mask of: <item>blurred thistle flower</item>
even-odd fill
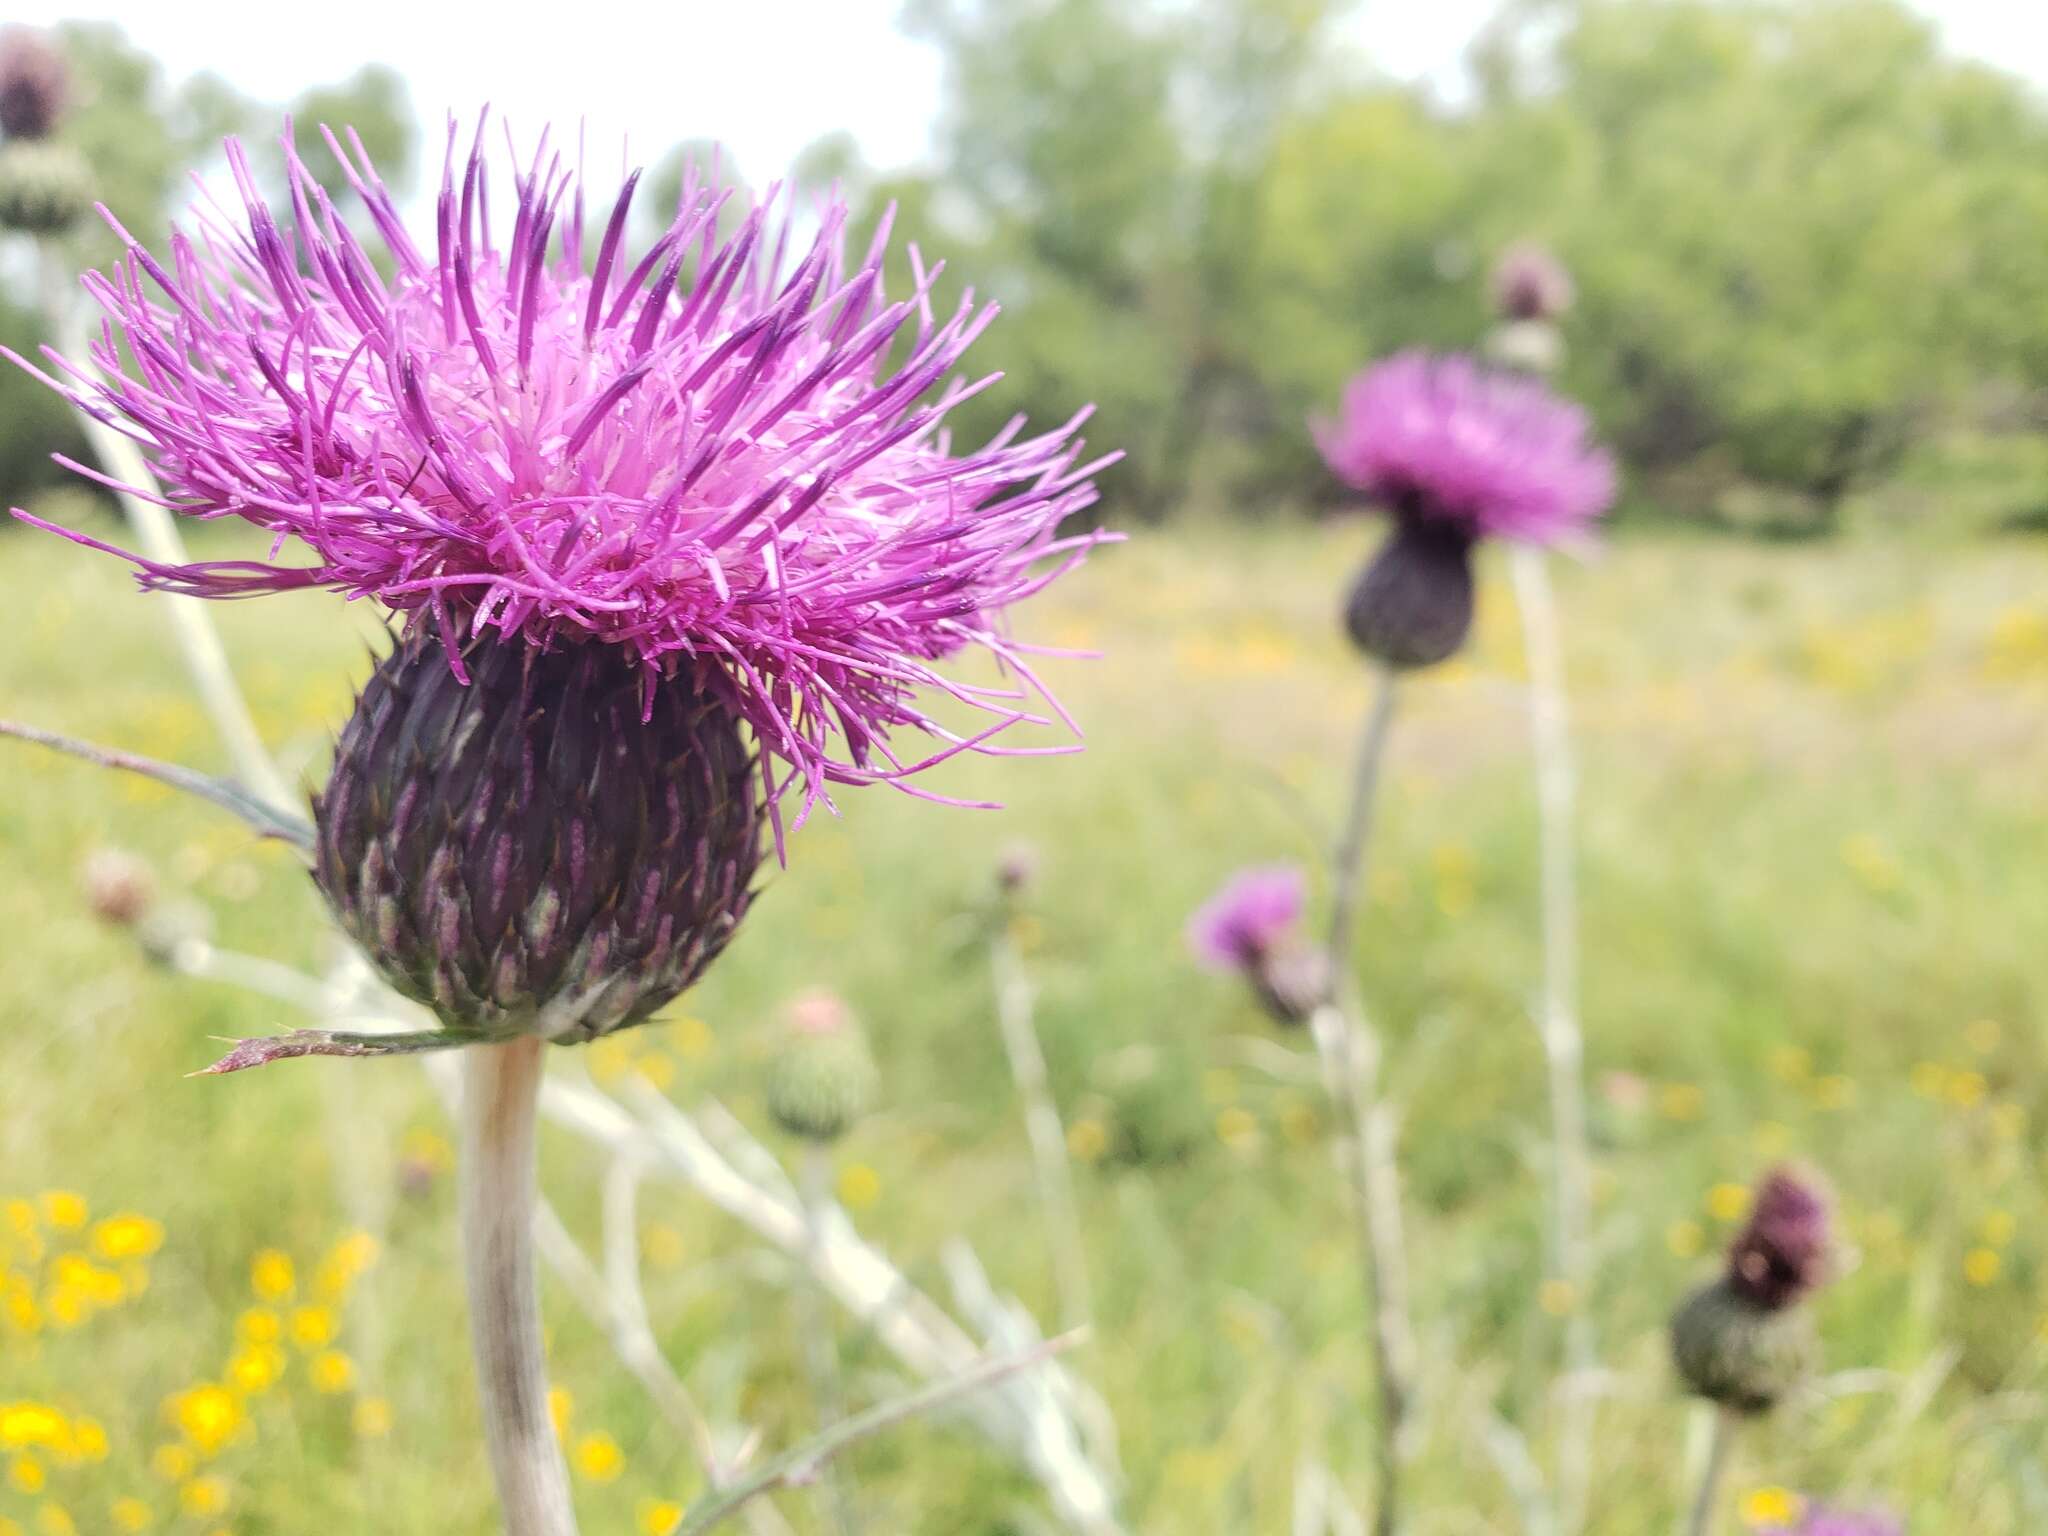
[[[123,850],[107,848],[93,851],[85,861],[81,874],[81,881],[89,906],[101,920],[118,927],[134,927],[147,915],[155,901],[155,880],[149,865],[137,856]]]
[[[1395,520],[1392,533],[1355,583],[1346,605],[1346,628],[1361,649],[1396,669],[1434,665],[1458,651],[1469,632],[1473,609],[1472,548],[1480,538],[1499,537],[1544,544],[1579,543],[1615,496],[1613,459],[1591,441],[1591,422],[1583,411],[1529,378],[1488,370],[1463,355],[1435,355],[1417,350],[1399,354],[1357,375],[1346,388],[1340,419],[1313,423],[1315,442],[1336,478],[1380,504]]]
[[[786,1134],[820,1144],[838,1139],[872,1104],[879,1076],[862,1031],[850,1007],[835,994],[820,990],[804,993],[789,1005],[789,1033],[771,1064],[766,1083],[766,1104],[771,1118]]]
[[[1110,536],[1058,530],[1097,498],[1074,419],[1034,436],[1016,419],[983,448],[956,453],[942,429],[947,411],[995,380],[954,378],[954,366],[996,313],[968,296],[944,319],[930,305],[937,274],[912,252],[913,292],[892,302],[882,290],[889,221],[849,260],[844,206],[826,205],[807,253],[786,263],[793,218],[768,201],[719,231],[729,195],[688,176],[668,226],[636,262],[621,250],[638,176],[629,178],[586,248],[583,188],[543,140],[516,180],[509,240],[492,234],[481,126],[465,163],[452,125],[432,244],[416,246],[357,138],[324,133],[389,257],[385,277],[285,137],[290,209],[283,225],[262,202],[242,147],[226,145],[247,231],[205,206],[160,261],[131,240],[117,270],[84,279],[108,321],[88,360],[51,358],[53,388],[142,443],[177,513],[244,519],[311,557],[166,565],[128,555],[149,587],[220,599],[320,586],[384,602],[404,623],[341,734],[332,780],[316,801],[317,883],[389,980],[465,1038],[585,1039],[642,1020],[696,978],[743,918],[766,831],[780,850],[791,789],[800,822],[838,786],[888,783],[931,799],[912,776],[957,753],[1012,751],[994,738],[1016,723],[1047,724],[1027,655],[999,619]],[[977,646],[995,655],[1016,682],[994,688],[944,680],[931,664]],[[922,711],[924,687],[988,717],[963,735]],[[898,754],[898,729],[935,737],[928,755]]]
[[[1793,1527],[1774,1526],[1763,1529],[1758,1536],[1904,1536],[1904,1523],[1889,1513],[1878,1511],[1854,1512],[1808,1504],[1799,1523]]]
[[[1005,849],[998,862],[996,877],[999,891],[1008,897],[1019,894],[1035,880],[1040,864],[1040,856],[1035,846],[1025,843],[1015,843]]]
[[[1549,249],[1534,241],[1522,240],[1508,245],[1501,253],[1490,273],[1490,288],[1495,309],[1501,319],[1509,321],[1556,320],[1571,308],[1576,292],[1569,272]]]
[[[44,34],[25,27],[10,26],[0,31],[0,134],[15,140],[42,139],[54,131],[69,98],[69,70],[61,53]]]
[[[1305,942],[1299,926],[1306,903],[1306,878],[1297,866],[1251,867],[1237,872],[1188,920],[1186,941],[1197,960],[1212,970],[1242,974],[1276,1022],[1303,1024],[1329,992],[1325,958]]]
[[[1731,1245],[1723,1275],[1692,1294],[1672,1317],[1671,1340],[1674,1363],[1693,1392],[1746,1414],[1767,1411],[1812,1373],[1819,1349],[1811,1314],[1798,1304],[1825,1280],[1830,1222],[1827,1197],[1811,1175],[1779,1168],[1768,1175],[1756,1189],[1750,1219]]]

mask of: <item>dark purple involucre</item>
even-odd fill
[[[1757,1188],[1749,1220],[1730,1248],[1727,1267],[1727,1281],[1745,1299],[1769,1311],[1794,1304],[1826,1280],[1831,1226],[1828,1198],[1814,1179],[1792,1169],[1772,1171]]]
[[[1468,538],[1501,537],[1542,544],[1584,542],[1590,526],[1613,502],[1617,483],[1612,458],[1594,444],[1588,415],[1530,378],[1488,370],[1463,355],[1437,356],[1419,350],[1403,352],[1358,374],[1346,388],[1339,419],[1312,423],[1315,440],[1333,475],[1385,507],[1403,522],[1445,523]]]
[[[12,25],[0,31],[0,132],[12,139],[46,138],[55,128],[68,100],[68,70],[62,56],[42,34]]]
[[[88,360],[51,359],[63,393],[143,444],[175,512],[243,519],[273,534],[273,559],[167,566],[132,557],[147,585],[217,599],[319,586],[382,601],[434,636],[458,677],[466,648],[483,636],[546,650],[598,642],[637,672],[648,696],[669,685],[723,699],[757,739],[765,802],[800,780],[803,815],[837,783],[897,782],[960,750],[1003,751],[990,738],[1036,714],[1030,648],[1003,633],[1000,612],[1080,560],[1105,534],[1060,535],[1060,524],[1097,500],[1076,428],[1087,413],[1033,436],[1018,418],[983,447],[957,452],[941,426],[948,411],[995,380],[955,377],[954,366],[997,313],[968,295],[945,317],[931,309],[938,272],[911,251],[912,292],[891,301],[882,281],[889,220],[849,259],[844,205],[824,205],[807,251],[787,260],[796,225],[772,196],[719,235],[727,195],[690,177],[660,237],[636,257],[623,248],[638,173],[586,232],[583,183],[542,143],[516,175],[509,238],[493,236],[481,142],[460,162],[452,123],[434,234],[417,246],[353,132],[345,146],[323,129],[389,258],[386,278],[285,140],[290,206],[280,221],[263,202],[240,146],[227,144],[240,215],[203,206],[160,261],[131,240],[121,264],[84,282],[106,317]],[[932,664],[974,646],[994,653],[1016,681],[989,687],[941,679]],[[929,686],[989,717],[959,733],[926,715],[916,695]],[[891,749],[897,727],[938,738],[921,760]]]

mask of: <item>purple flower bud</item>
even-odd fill
[[[1773,1311],[1793,1305],[1825,1280],[1830,1240],[1830,1217],[1827,1196],[1814,1178],[1793,1169],[1777,1169],[1765,1177],[1755,1192],[1750,1218],[1729,1251],[1726,1275],[1730,1285],[1758,1306]]]
[[[1014,895],[1023,891],[1036,877],[1040,863],[1039,851],[1030,844],[1017,843],[1004,850],[997,867],[997,882],[999,890],[1007,895]]]
[[[69,72],[63,57],[44,35],[23,27],[9,27],[0,32],[0,133],[11,139],[43,139],[54,130],[66,104],[69,92]]]
[[[1570,274],[1548,249],[1532,241],[1517,241],[1502,252],[1491,273],[1490,284],[1495,309],[1502,318],[1511,321],[1554,320],[1570,309],[1576,293]]]
[[[115,927],[133,928],[148,914],[155,901],[155,879],[148,864],[134,855],[118,849],[102,849],[94,852],[86,860],[82,873],[82,882],[89,906],[100,919]]]

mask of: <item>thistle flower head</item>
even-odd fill
[[[1755,1190],[1750,1217],[1729,1250],[1726,1275],[1730,1285],[1757,1306],[1773,1310],[1790,1306],[1815,1289],[1826,1277],[1831,1225],[1827,1195],[1811,1175],[1783,1167],[1769,1173]]]
[[[1897,1517],[1882,1511],[1855,1512],[1818,1505],[1808,1505],[1796,1527],[1767,1527],[1761,1536],[1904,1536],[1904,1524]]]
[[[612,648],[653,693],[687,671],[752,728],[770,801],[800,783],[805,813],[835,783],[896,782],[1036,715],[1027,652],[1001,630],[1000,612],[1080,559],[1103,534],[1062,537],[1058,527],[1097,499],[1075,430],[1087,412],[1045,433],[1014,421],[983,447],[957,450],[942,428],[949,410],[994,380],[954,378],[955,365],[996,314],[969,294],[947,315],[933,311],[937,271],[911,253],[912,291],[892,299],[883,289],[889,220],[849,253],[845,206],[828,203],[800,256],[795,220],[771,198],[719,233],[729,193],[688,179],[661,235],[642,253],[624,247],[638,174],[587,221],[584,186],[545,141],[515,170],[509,231],[493,227],[482,128],[464,160],[452,126],[434,230],[416,242],[357,139],[324,134],[367,212],[361,238],[321,190],[286,133],[289,207],[272,213],[238,144],[226,150],[241,209],[202,208],[159,259],[132,241],[115,271],[85,278],[108,323],[87,360],[54,360],[60,390],[141,442],[176,512],[247,520],[272,534],[273,558],[167,565],[135,559],[147,585],[218,599],[316,586],[378,599],[435,634],[458,677],[466,644],[487,633],[543,650],[588,643]],[[942,680],[932,664],[974,646],[996,653],[1017,684],[995,689]],[[917,697],[927,686],[986,713],[982,726],[958,733],[927,716]],[[934,753],[899,756],[888,737],[902,727],[938,737]]]
[[[63,57],[45,36],[26,27],[10,26],[0,31],[0,133],[11,139],[36,139],[48,136],[58,124],[69,95],[69,72]]]
[[[1570,309],[1575,297],[1575,288],[1569,272],[1549,249],[1533,241],[1521,240],[1503,249],[1490,274],[1490,286],[1494,307],[1501,318],[1511,321],[1554,320]]]
[[[1196,958],[1211,969],[1241,973],[1274,1020],[1284,1024],[1302,1024],[1329,993],[1326,958],[1306,943],[1299,926],[1306,898],[1305,877],[1293,866],[1252,867],[1238,872],[1189,920],[1187,940]]]
[[[1306,880],[1300,868],[1289,865],[1248,867],[1235,873],[1190,919],[1186,931],[1190,950],[1202,964],[1217,971],[1242,971],[1256,964],[1260,957],[1294,938],[1306,903]]]
[[[1587,414],[1531,379],[1486,369],[1467,357],[1408,350],[1357,374],[1346,388],[1339,419],[1313,423],[1315,441],[1336,478],[1385,506],[1402,523],[1442,524],[1469,539],[1501,537],[1542,544],[1578,542],[1614,499],[1616,474],[1610,456],[1593,444]]]

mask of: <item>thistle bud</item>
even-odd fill
[[[41,140],[19,139],[0,145],[0,227],[35,236],[58,234],[70,228],[91,209],[92,179],[84,159],[70,146]]]
[[[1360,574],[1347,597],[1344,613],[1345,628],[1359,650],[1393,668],[1406,670],[1436,665],[1458,652],[1470,633],[1475,603],[1471,533],[1457,524],[1424,516],[1397,514],[1392,531]]]
[[[487,634],[461,655],[468,682],[459,681],[430,626],[414,626],[373,674],[339,740],[331,780],[315,802],[316,880],[342,924],[397,990],[432,1009],[451,1032],[484,1040],[534,1033],[557,1042],[584,1041],[643,1021],[687,987],[727,943],[747,909],[761,845],[756,769],[734,713],[714,681],[685,669],[656,680],[612,646],[568,643],[551,650]]]
[[[789,1035],[772,1063],[766,1083],[767,1112],[781,1130],[799,1139],[822,1143],[837,1140],[869,1107],[877,1089],[878,1073],[858,1023],[845,1003],[828,992],[806,993],[792,1005]]]
[[[1490,282],[1494,306],[1501,319],[1508,321],[1554,321],[1571,307],[1576,293],[1570,274],[1548,249],[1531,241],[1519,241],[1504,249],[1492,270]]]
[[[1810,1313],[1798,1304],[1825,1279],[1829,1222],[1826,1198],[1810,1176],[1776,1169],[1757,1188],[1750,1219],[1731,1246],[1723,1275],[1693,1294],[1671,1319],[1673,1362],[1693,1392],[1747,1414],[1767,1411],[1811,1373],[1818,1356],[1818,1338]]]
[[[81,879],[88,903],[95,915],[112,926],[130,928],[136,926],[150,910],[155,900],[155,881],[149,866],[135,855],[116,849],[100,849],[91,854],[84,864]]]
[[[1005,849],[998,863],[996,877],[999,891],[1006,896],[1014,896],[1021,893],[1036,877],[1040,861],[1037,849],[1030,844],[1016,843]]]
[[[13,140],[42,139],[54,130],[68,98],[68,70],[61,54],[45,37],[24,27],[11,27],[0,33],[0,133]]]

